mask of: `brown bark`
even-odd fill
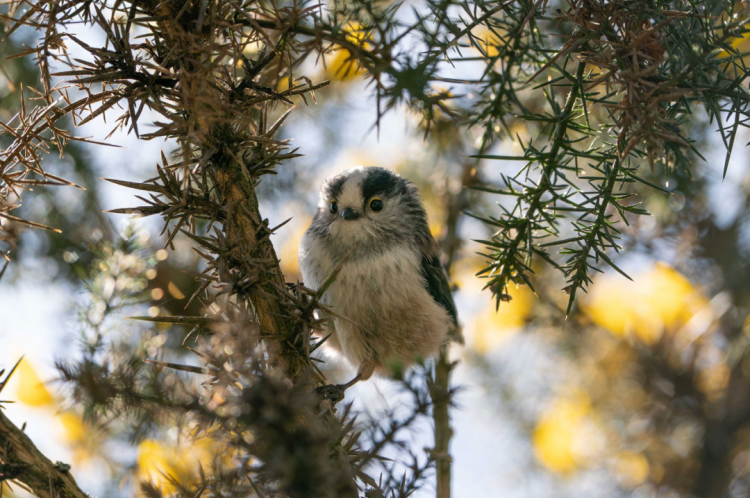
[[[238,160],[243,151],[235,150],[228,154],[221,150],[213,155],[210,161],[212,175],[227,213],[227,220],[223,228],[229,247],[232,261],[227,263],[241,272],[253,266],[242,264],[255,258],[269,261],[257,275],[260,292],[252,292],[246,297],[269,345],[272,360],[279,364],[289,379],[295,383],[307,370],[304,348],[295,346],[295,330],[293,321],[284,318],[286,312],[279,304],[281,297],[279,289],[285,289],[286,282],[260,212],[254,183],[255,178],[247,174]],[[202,94],[197,108],[192,108],[189,102],[183,102],[184,108],[192,114],[189,119],[194,125],[194,137],[204,144],[226,144],[225,139],[233,117],[224,115],[220,108],[227,96],[218,91],[216,86],[205,84],[202,74],[206,68],[185,61],[182,70],[197,73],[188,79],[194,80],[195,90]],[[196,2],[174,22],[176,15],[183,7],[183,0],[167,2],[143,2],[153,14],[161,16],[162,33],[169,35],[169,46],[186,48],[196,43],[195,37],[205,38],[204,42],[210,43],[205,26],[201,33],[195,30],[200,2]],[[225,283],[231,283],[226,272],[221,278]],[[215,93],[211,97],[202,93]]]
[[[229,219],[225,227],[226,238],[235,245],[233,252],[235,257],[240,260],[244,257],[253,257],[273,261],[273,267],[262,276],[267,280],[261,286],[266,296],[256,294],[249,298],[261,329],[265,335],[276,338],[269,341],[271,346],[271,352],[289,378],[294,382],[305,371],[304,357],[295,351],[289,351],[294,341],[294,337],[290,337],[291,331],[290,322],[281,318],[284,313],[275,297],[278,293],[278,288],[285,288],[285,279],[280,269],[278,259],[270,239],[266,237],[259,244],[258,237],[266,235],[254,188],[244,176],[239,165],[232,161],[215,170],[214,176],[217,184],[224,197],[227,206],[231,206]]]
[[[39,451],[27,435],[17,427],[0,410],[0,482],[11,479],[24,484],[39,498],[88,498],[88,495],[79,488],[69,471],[69,466],[59,462],[53,463]]]

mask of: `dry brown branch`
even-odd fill
[[[53,463],[39,451],[27,435],[13,424],[0,409],[0,482],[12,480],[24,484],[37,498],[88,498],[87,494],[80,489],[69,471],[69,466],[60,462]]]

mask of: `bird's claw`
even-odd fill
[[[317,388],[316,391],[322,398],[327,400],[331,402],[332,404],[336,404],[341,401],[345,398],[345,386],[329,384]]]

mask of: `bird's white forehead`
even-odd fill
[[[340,207],[352,207],[359,208],[362,204],[362,184],[368,174],[364,166],[352,169],[341,189],[340,194],[336,200]]]
[[[362,203],[362,183],[367,173],[358,170],[347,179],[342,188],[338,199],[339,205],[347,207],[359,207]]]

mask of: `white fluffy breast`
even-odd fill
[[[421,255],[408,246],[395,246],[382,253],[349,261],[343,267],[336,280],[323,297],[323,303],[331,307],[338,316],[331,319],[334,336],[328,341],[356,366],[367,360],[375,362],[381,372],[393,360],[409,365],[418,357],[427,357],[436,353],[446,337],[450,321],[447,311],[435,302],[427,290],[421,272]],[[318,288],[335,269],[335,265],[322,250],[322,245],[316,238],[305,236],[300,249],[300,265],[307,287]]]

